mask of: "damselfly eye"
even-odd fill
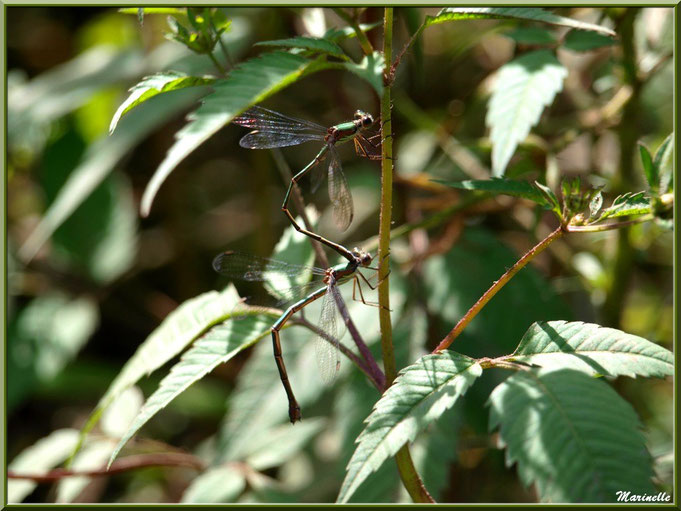
[[[355,120],[359,120],[363,118],[366,115],[360,110],[356,110],[356,111],[354,114],[354,118]]]
[[[362,120],[362,123],[364,127],[367,127],[374,123],[373,117],[369,114],[365,114]]]

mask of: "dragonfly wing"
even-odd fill
[[[309,272],[315,275],[322,276],[326,273],[323,269],[309,266],[290,263],[274,259],[267,258],[230,250],[222,253],[215,257],[213,261],[213,267],[216,272],[229,277],[247,281],[262,281],[267,280],[268,276],[272,274],[277,274],[289,277],[293,277],[302,273]]]
[[[240,146],[251,149],[266,149],[291,146],[300,144],[309,141],[324,140],[315,134],[305,133],[275,132],[271,131],[252,131],[241,138],[239,142]]]
[[[354,212],[352,199],[346,179],[343,173],[339,157],[335,148],[331,148],[330,153],[328,172],[328,179],[329,195],[333,209],[333,218],[336,225],[341,231],[345,231],[349,226],[352,220]]]
[[[327,130],[322,126],[313,122],[289,116],[270,110],[256,106],[249,109],[240,115],[234,118],[232,122],[241,126],[264,131],[283,132],[306,132],[315,133],[323,138]]]
[[[334,297],[335,285],[328,287],[323,299],[318,327],[330,337],[327,339],[318,334],[315,341],[316,358],[322,381],[327,384],[332,382],[335,378],[339,370],[340,366],[339,341],[337,329],[337,320],[336,316],[338,312]]]
[[[310,182],[311,192],[314,193],[318,190],[320,186],[323,181],[326,174],[322,165],[318,164],[311,170]]]

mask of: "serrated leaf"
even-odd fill
[[[159,385],[158,389],[149,397],[135,419],[114,449],[109,460],[109,466],[129,439],[148,421],[191,385],[202,378],[220,364],[227,362],[239,352],[253,344],[269,334],[272,321],[270,317],[255,316],[239,319],[233,319],[212,328],[195,341]]]
[[[607,218],[613,218],[634,215],[646,214],[652,212],[652,207],[650,203],[650,199],[646,197],[645,192],[641,191],[636,193],[630,192],[617,197],[609,208],[603,210],[597,221],[601,221]]]
[[[223,321],[233,312],[241,301],[234,287],[230,285],[221,292],[211,291],[186,301],[168,315],[160,325],[149,335],[123,367],[121,371],[111,384],[81,430],[81,442],[98,421],[102,413],[122,392],[136,383],[141,378],[157,369],[178,354],[193,341],[214,325]]]
[[[524,485],[535,484],[542,501],[559,503],[570,502],[616,502],[618,490],[639,494],[653,494],[651,460],[646,450],[640,422],[631,406],[625,401],[604,381],[570,369],[562,369],[555,371],[524,371],[516,373],[495,389],[490,396],[490,429],[499,427],[500,444],[506,448],[507,465],[518,464],[518,472]]]
[[[447,351],[434,355],[427,355],[401,371],[395,381],[376,404],[373,411],[366,421],[367,425],[357,440],[358,445],[348,465],[348,471],[337,499],[339,503],[347,502],[358,486],[406,443],[414,440],[417,434],[431,422],[438,419],[446,409],[450,408],[482,372],[481,367],[471,358]]]
[[[187,488],[184,493],[181,500],[182,503],[222,503],[233,502],[245,488],[246,484],[246,480],[243,471],[239,469],[238,465],[232,464],[226,464],[210,468],[196,477]]]
[[[379,97],[382,95],[383,87],[383,76],[385,61],[381,52],[374,52],[373,54],[364,56],[363,60],[358,64],[351,62],[342,63],[344,67],[369,83],[377,93]]]
[[[342,58],[347,58],[343,50],[335,43],[324,38],[317,38],[311,37],[299,36],[292,38],[257,42],[254,46],[269,46],[293,48],[299,48],[316,52],[323,53]]]
[[[547,368],[568,368],[582,371],[592,375],[662,377],[674,374],[674,361],[672,353],[662,347],[643,338],[614,329],[583,322],[550,321],[534,323],[525,334],[510,359]]]
[[[490,100],[485,124],[491,129],[490,137],[492,144],[492,172],[495,177],[502,176],[519,142],[525,139],[533,126],[537,124],[544,108],[553,102],[556,95],[563,87],[563,81],[567,74],[567,69],[559,62],[551,51],[542,49],[525,54],[501,67],[498,73]]]
[[[45,213],[37,227],[33,230],[20,249],[20,257],[25,261],[32,259],[39,249],[50,237],[54,232],[78,207],[106,177],[125,154],[149,133],[168,120],[197,99],[197,95],[190,90],[186,93],[169,96],[163,103],[148,102],[128,115],[112,136],[104,136],[88,147],[79,164],[70,174],[68,179],[60,189],[58,194]]]
[[[190,76],[183,73],[172,71],[166,71],[150,76],[144,78],[129,90],[131,94],[126,99],[119,107],[112,118],[109,128],[109,134],[113,133],[120,119],[127,113],[140,104],[159,94],[191,87],[196,87],[208,85],[216,80],[211,77]]]
[[[657,174],[657,169],[653,162],[653,158],[646,146],[639,142],[639,151],[642,165],[645,177],[651,190],[656,190],[659,182],[659,177]]]
[[[552,209],[553,205],[549,203],[548,199],[535,187],[528,182],[504,178],[492,178],[488,180],[469,180],[457,182],[434,180],[452,187],[461,189],[485,191],[494,194],[501,194],[528,199],[548,209]]]
[[[597,32],[581,30],[571,30],[565,37],[563,43],[563,47],[569,50],[577,52],[582,52],[589,51],[607,46],[615,45],[616,41],[614,38]]]
[[[598,191],[593,197],[589,203],[589,208],[590,218],[596,217],[602,207],[603,199],[602,192]]]
[[[550,209],[559,217],[557,218],[562,218],[562,214],[561,212],[560,205],[556,196],[551,189],[547,186],[535,180],[534,184],[541,193],[543,194],[549,205],[549,209]]]
[[[74,429],[60,429],[39,440],[16,456],[9,464],[7,469],[19,473],[42,474],[64,461],[72,450],[78,441],[78,431]],[[9,479],[7,483],[7,503],[19,503],[35,489],[37,483],[27,479]]]
[[[653,161],[659,177],[659,186],[658,190],[661,195],[667,193],[672,175],[672,166],[670,163],[674,147],[673,131],[665,139],[659,147],[655,154]]]
[[[521,44],[536,45],[540,44],[545,45],[554,44],[556,39],[553,33],[545,28],[530,26],[528,27],[518,27],[510,31],[503,34],[504,36],[508,37]]]
[[[205,97],[202,106],[188,117],[189,123],[176,134],[176,140],[145,189],[141,205],[141,213],[144,217],[149,214],[153,200],[161,185],[176,166],[188,155],[236,116],[251,106],[262,101],[306,75],[333,66],[333,64],[324,62],[323,56],[313,61],[298,55],[282,52],[271,52],[246,62],[234,68],[227,79],[214,82],[214,92]]]
[[[428,16],[426,18],[425,25],[428,26],[448,21],[468,19],[512,19],[534,21],[563,26],[584,30],[590,30],[608,35],[615,36],[615,32],[605,27],[576,20],[552,14],[552,13],[540,8],[508,7],[449,7],[444,9],[434,17]]]

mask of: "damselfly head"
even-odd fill
[[[355,247],[352,251],[353,256],[358,260],[361,266],[368,266],[372,263],[372,258],[371,254],[359,248]]]
[[[354,119],[360,123],[361,127],[369,127],[374,121],[372,115],[365,112],[361,110],[357,110],[354,115]]]

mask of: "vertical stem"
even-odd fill
[[[381,100],[382,141],[381,196],[379,228],[379,244],[378,251],[379,267],[378,274],[379,284],[378,288],[379,314],[379,319],[386,386],[390,386],[396,375],[396,369],[395,358],[392,343],[392,329],[390,313],[389,286],[389,280],[388,276],[390,264],[390,233],[392,209],[393,169],[393,150],[391,108],[391,86],[385,86]],[[392,53],[393,8],[385,8],[384,33],[384,54],[386,70],[390,69]]]
[[[378,256],[379,260],[379,285],[378,289],[379,311],[379,319],[381,334],[381,343],[385,374],[386,388],[391,385],[396,375],[396,366],[392,340],[392,329],[390,313],[389,288],[389,251],[392,204],[393,172],[393,148],[391,114],[391,91],[390,84],[386,82],[381,100],[382,138],[382,175]],[[402,482],[414,502],[423,503],[435,502],[426,489],[414,465],[407,443],[394,455]],[[386,7],[384,17],[384,43],[383,50],[385,61],[385,77],[389,76],[392,58],[393,8]]]

